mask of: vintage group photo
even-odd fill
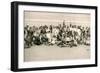
[[[90,14],[86,13],[71,13],[51,12],[33,11],[24,11],[24,60],[25,62],[36,61],[60,60],[80,59],[89,59],[90,57],[90,38],[91,37],[90,30]]]
[[[98,33],[97,28],[98,27],[97,22],[97,6],[74,5],[66,4],[59,4],[47,3],[27,2],[19,2],[13,1],[15,2],[11,2],[11,70],[14,71],[27,71],[44,70],[59,69],[72,68],[91,67],[95,67],[98,65],[97,58],[97,54],[98,48],[97,50],[98,42],[97,44],[98,40],[97,33]]]

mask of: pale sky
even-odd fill
[[[67,13],[55,12],[46,12],[34,11],[36,12],[32,11],[24,11],[24,20],[25,24],[34,25],[38,26],[41,25],[48,25],[52,24],[53,25],[62,24],[64,19],[65,21],[65,23],[66,25],[71,23],[76,25],[89,26],[90,26],[90,21],[91,23],[90,18],[91,20],[90,14],[85,14],[87,13],[84,14],[80,13],[82,14],[78,13],[69,13],[65,12]]]

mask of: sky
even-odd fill
[[[67,13],[63,12],[50,12],[36,11],[24,11],[24,21],[25,25],[27,25],[25,24],[38,26],[43,25],[55,25],[62,24],[65,19],[65,24],[68,25],[71,23],[71,24],[75,25],[90,26],[90,21],[91,23],[90,18],[91,20],[90,14],[86,13],[82,14],[84,13],[69,13],[65,12]]]

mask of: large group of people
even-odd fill
[[[90,27],[86,26],[84,26],[69,24],[70,25],[65,24],[65,22],[64,20],[62,24],[54,25],[50,24],[52,25],[43,25],[39,26],[31,25],[33,26],[27,25],[25,25],[24,30],[24,47],[26,48],[30,48],[31,46],[40,45],[48,45],[48,46],[52,45],[56,45],[62,47],[71,47],[81,45],[90,45]]]

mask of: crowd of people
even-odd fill
[[[38,27],[34,25],[33,26],[27,25],[25,25],[24,30],[24,47],[26,48],[30,48],[31,46],[40,45],[48,45],[48,46],[52,45],[56,45],[62,47],[71,47],[81,45],[90,45],[90,27],[86,26],[84,26],[69,24],[70,25],[65,24],[65,22],[64,20],[62,24],[54,25],[50,24],[52,25],[46,25],[38,26]]]

